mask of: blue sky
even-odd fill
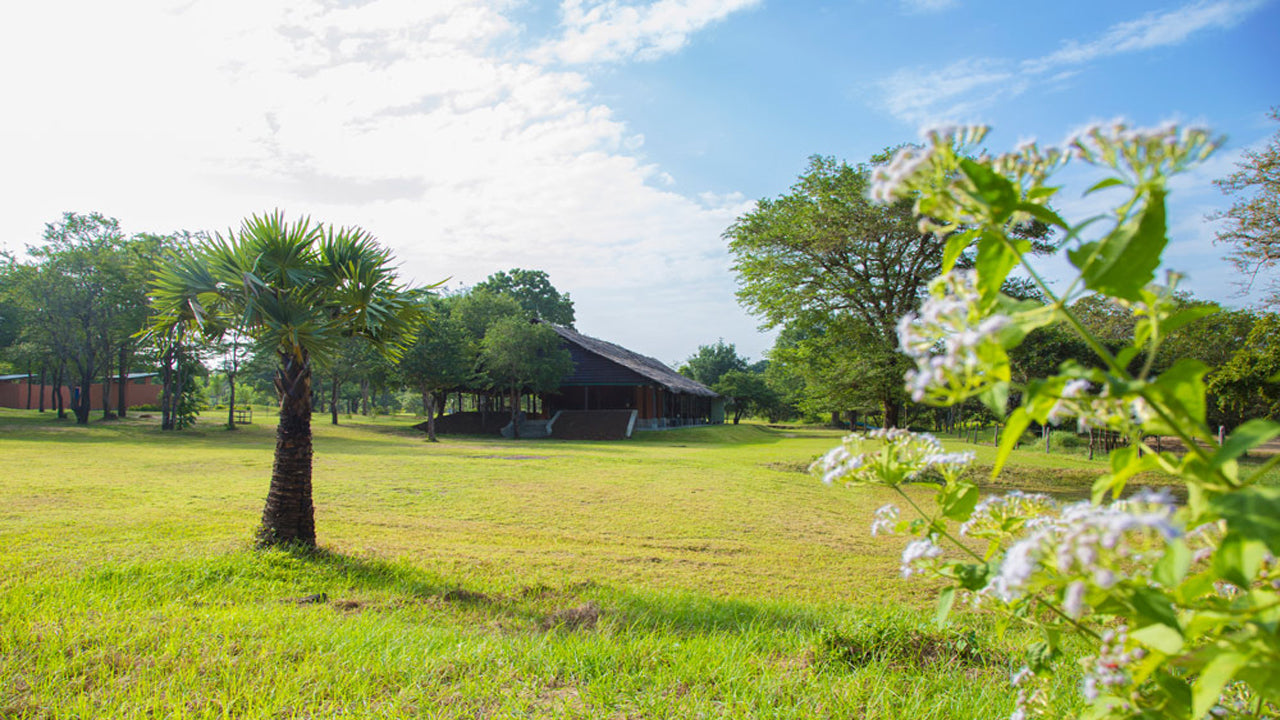
[[[1174,186],[1169,263],[1190,274],[1187,287],[1205,297],[1242,305],[1204,215],[1227,203],[1210,181],[1231,171],[1241,149],[1259,146],[1278,129],[1265,113],[1280,102],[1280,1],[1003,3],[945,0],[810,2],[703,0],[520,2],[516,0],[367,0],[358,2],[277,0],[54,0],[6,6],[0,15],[0,56],[6,111],[0,118],[5,246],[18,251],[64,210],[103,212],[120,218],[128,230],[224,229],[250,213],[278,208],[339,224],[360,224],[396,250],[405,274],[424,284],[449,277],[455,287],[511,267],[541,268],[578,303],[578,329],[673,363],[720,337],[757,359],[772,342],[737,305],[722,230],[757,199],[785,192],[813,153],[860,162],[883,148],[916,139],[920,128],[940,122],[984,122],[996,128],[987,145],[999,152],[1030,136],[1052,144],[1087,122],[1123,117],[1140,126],[1171,120],[1208,125],[1230,138],[1220,155]],[[1093,211],[1070,187],[1062,206],[1068,213]]]

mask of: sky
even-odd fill
[[[859,163],[940,123],[985,123],[995,128],[985,145],[999,153],[1028,138],[1055,145],[1087,123],[1122,118],[1140,127],[1171,121],[1208,126],[1228,137],[1220,153],[1173,185],[1167,265],[1188,275],[1183,287],[1205,298],[1243,307],[1260,295],[1242,295],[1206,215],[1231,204],[1211,182],[1233,171],[1244,149],[1262,147],[1278,128],[1266,114],[1280,99],[1280,0],[1004,2],[965,0],[601,0],[117,0],[46,0],[5,4],[0,13],[0,247],[19,253],[65,212],[99,212],[118,218],[127,232],[227,231],[249,215],[278,209],[336,225],[359,225],[393,249],[406,279],[458,289],[510,268],[542,269],[575,303],[578,330],[675,364],[721,338],[752,359],[761,358],[773,340],[735,301],[736,282],[722,233],[757,200],[786,193],[815,153]],[[1069,185],[1059,206],[1069,218],[1098,211]]]

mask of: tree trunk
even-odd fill
[[[361,406],[360,414],[364,416],[369,416],[369,381],[363,378],[360,382],[360,389],[361,395],[360,400]]]
[[[65,360],[60,360],[58,364],[54,379],[55,405],[58,420],[65,420],[66,416],[65,399],[62,391],[66,374],[66,367]]]
[[[74,400],[72,409],[76,419],[76,424],[81,425],[87,425],[89,422],[89,416],[91,409],[90,391],[92,378],[91,375],[87,375],[81,374],[79,390]]]
[[[226,374],[229,393],[228,415],[227,428],[234,431],[236,427],[235,421],[236,401],[235,385],[238,372],[238,335],[233,334],[230,361],[230,366]]]
[[[227,427],[230,430],[236,430],[235,417],[236,406],[235,383],[235,374],[234,371],[228,375],[229,395],[228,416]]]
[[[336,372],[332,379],[331,396],[331,424],[335,425],[339,425],[338,414],[338,401],[339,379]]]
[[[883,402],[884,416],[884,427],[889,428],[897,428],[900,421],[900,415],[902,406],[899,400],[886,398]]]
[[[276,376],[276,387],[281,401],[273,470],[269,493],[263,513],[262,524],[258,532],[259,545],[299,545],[313,548],[316,543],[311,481],[312,465],[312,439],[310,422],[312,409],[311,370],[309,359],[304,352],[302,359],[282,354]]]
[[[117,415],[122,418],[126,417],[127,407],[127,376],[128,362],[129,358],[127,349],[122,347],[118,356],[118,400],[117,404],[118,408]]]
[[[519,391],[513,388],[512,392],[511,415],[511,419],[513,434],[513,439],[519,439],[519,426],[517,419],[519,400]]]
[[[42,363],[40,368],[39,380],[40,390],[38,401],[39,411],[41,413],[45,412],[45,384],[47,369],[46,363]]]
[[[27,362],[27,376],[26,380],[27,390],[26,409],[29,410],[32,408],[32,384],[33,376],[31,372],[32,366],[31,360]]]
[[[162,359],[162,388],[160,400],[161,410],[161,430],[173,430],[173,420],[171,412],[171,399],[173,392],[173,371],[174,351],[171,347],[164,351]]]
[[[435,426],[436,419],[435,404],[435,395],[431,393],[425,384],[422,387],[422,395],[425,411],[427,418],[427,440],[431,442],[438,442]]]
[[[103,372],[102,397],[102,406],[103,419],[108,419],[112,418],[110,391],[111,387],[111,379],[109,373],[109,364],[104,364]]]

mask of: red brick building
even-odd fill
[[[70,408],[79,389],[66,386],[59,388],[41,383],[37,377],[25,374],[0,376],[0,407],[22,409],[36,409],[40,407],[43,395],[43,408],[53,409],[54,392],[61,391],[64,406]],[[126,407],[158,404],[161,387],[156,373],[133,373],[126,376]],[[103,387],[100,382],[90,386],[91,410],[102,410],[102,399]],[[108,389],[113,407],[118,400],[119,385],[113,377]]]

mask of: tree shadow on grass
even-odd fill
[[[830,623],[818,609],[798,603],[715,598],[695,593],[658,590],[648,592],[581,581],[557,587],[538,584],[495,591],[460,584],[404,563],[350,555],[328,549],[293,548],[279,551],[319,572],[326,586],[372,590],[411,602],[429,601],[456,607],[492,620],[515,621],[517,625],[548,630],[555,628],[574,630],[583,629],[582,616],[591,615],[586,627],[595,627],[597,618],[617,632],[663,633],[689,636],[722,633],[734,634],[752,632],[805,633],[815,631]]]

